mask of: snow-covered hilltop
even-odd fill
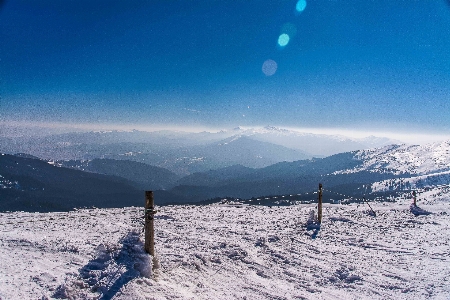
[[[405,145],[392,145],[374,149],[355,151],[354,158],[363,162],[354,168],[337,171],[335,174],[348,174],[366,171],[374,173],[388,173],[399,177],[395,179],[389,179],[373,183],[372,187],[373,191],[382,191],[388,189],[394,190],[405,189],[414,189],[432,186],[450,184],[450,140],[445,142],[426,144],[428,145],[415,145],[411,146]]]
[[[365,162],[363,165],[353,171],[366,170],[372,170],[387,169],[397,174],[407,173],[411,174],[422,175],[450,170],[450,140],[445,142],[426,144],[428,145],[415,145],[411,146],[405,145],[392,145],[380,148],[357,151],[354,157]]]
[[[63,213],[31,213],[17,212],[0,214],[0,299],[7,299],[435,299],[450,299],[450,287],[448,279],[450,274],[449,233],[450,194],[447,189],[434,189],[424,194],[418,206],[432,214],[415,216],[410,212],[409,201],[398,199],[396,203],[371,203],[372,208],[377,212],[376,218],[370,215],[366,205],[324,205],[324,219],[320,229],[305,227],[310,211],[315,209],[315,205],[300,205],[280,207],[216,205],[200,206],[159,206],[155,221],[157,257],[160,267],[151,273],[151,258],[142,252],[143,244],[142,225],[135,221],[142,215],[142,209],[135,208],[82,210]]]

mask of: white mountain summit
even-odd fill
[[[384,137],[369,136],[364,138],[353,138],[343,135],[319,134],[299,131],[270,126],[255,128],[236,127],[231,133],[243,136],[248,136],[255,140],[267,142],[298,150],[309,153],[313,156],[327,156],[339,153],[384,146],[399,143],[399,141],[394,140]]]

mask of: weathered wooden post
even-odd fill
[[[319,193],[318,204],[318,222],[321,223],[322,219],[322,185],[323,184],[319,183],[319,188],[318,195]]]
[[[154,238],[154,215],[156,212],[154,209],[154,204],[153,191],[146,191],[145,194],[145,245],[144,247],[146,252],[155,257]]]
[[[416,193],[415,189],[413,192],[414,206],[417,206]]]
[[[375,212],[370,205],[368,201],[367,202],[365,197],[363,197],[363,199],[369,207],[371,210],[374,216],[376,217],[376,213]]]

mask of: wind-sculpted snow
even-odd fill
[[[447,191],[440,189],[425,192],[417,207],[410,207],[410,200],[397,199],[395,203],[370,203],[377,214],[373,216],[366,205],[324,205],[323,224],[315,222],[315,205],[300,205],[277,207],[242,205],[175,206],[159,207],[155,220],[157,260],[160,267],[151,272],[151,258],[143,252],[142,226],[139,221],[143,210],[136,208],[79,210],[66,213],[32,213],[16,212],[0,214],[0,299],[7,299],[425,299],[450,299],[450,287],[448,280],[450,274],[449,231],[450,196]]]

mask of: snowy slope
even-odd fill
[[[302,205],[279,207],[216,205],[202,206],[172,206],[160,207],[155,222],[159,268],[152,274],[146,266],[150,266],[150,257],[142,252],[142,226],[134,221],[143,212],[136,208],[83,210],[65,213],[29,213],[17,212],[0,214],[0,299],[161,299],[433,299],[450,299],[450,285],[448,281],[450,273],[449,233],[450,192],[441,188],[423,192],[418,205],[432,214],[414,216],[409,209],[410,200],[398,199],[397,203],[371,203],[378,217],[369,216],[367,206],[347,205],[324,205],[324,221],[320,230],[304,226],[314,205]]]
[[[384,169],[397,174],[407,173],[420,175],[446,171],[450,171],[450,141],[428,144],[423,146],[417,145],[410,146],[406,145],[392,145],[380,148],[357,151],[355,154],[355,158],[363,160],[364,164],[358,168],[350,171],[371,170],[375,171],[383,168]]]
[[[396,178],[392,178],[372,183],[372,192],[378,192],[390,190],[408,190],[440,185],[446,185],[450,184],[450,141],[444,142],[410,146],[406,145],[392,145],[384,147],[358,151],[354,152],[354,158],[363,162],[354,168],[337,171],[333,174],[348,174],[366,171],[374,173],[395,175]]]

